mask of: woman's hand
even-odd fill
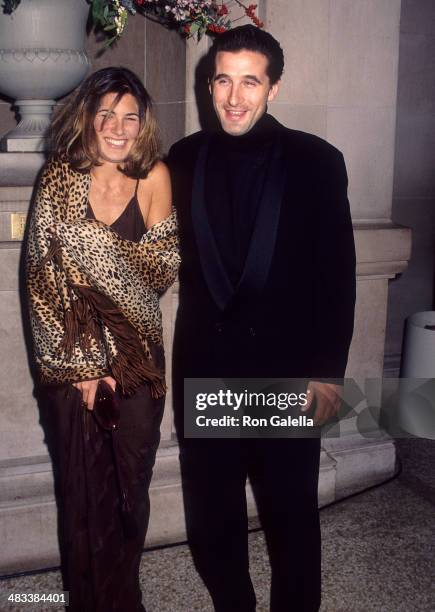
[[[115,391],[116,387],[116,383],[115,379],[110,376],[106,376],[99,379],[77,382],[79,383],[73,383],[73,386],[79,390],[82,394],[82,400],[88,410],[93,410],[95,398],[97,390],[99,380],[103,380]]]

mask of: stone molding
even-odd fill
[[[11,189],[22,187],[27,187],[31,189],[35,183],[38,175],[42,168],[46,160],[46,156],[40,152],[0,152],[0,204],[5,200],[4,187]]]
[[[44,63],[48,61],[51,62],[57,62],[62,59],[65,63],[73,61],[90,65],[89,59],[85,51],[81,50],[69,49],[44,48],[10,49],[0,48],[0,61],[7,62],[9,61],[20,62],[24,60],[32,63],[36,61]]]
[[[354,232],[357,260],[357,275],[361,280],[365,277],[376,278],[392,278],[405,270],[411,255],[411,229],[395,224],[390,221],[380,222],[375,220],[362,222],[357,220],[354,223]]]

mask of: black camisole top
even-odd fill
[[[137,181],[134,195],[128,203],[120,215],[109,227],[115,231],[120,237],[133,242],[139,242],[143,235],[147,231],[137,198],[137,192],[139,181]],[[88,200],[86,218],[92,219],[96,219],[90,203]]]

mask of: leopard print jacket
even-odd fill
[[[164,395],[164,374],[153,365],[150,348],[152,344],[162,345],[162,326],[159,297],[175,280],[179,264],[178,245],[175,213],[148,230],[139,243],[124,240],[103,223],[85,218],[87,209],[90,175],[73,170],[66,160],[54,157],[49,161],[41,177],[30,221],[27,251],[27,288],[36,359],[42,384],[63,384],[98,378],[110,374],[128,395],[144,382],[148,382],[155,397]]]

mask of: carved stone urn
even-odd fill
[[[84,50],[84,43],[89,6],[85,0],[22,0],[16,10],[10,16],[0,12],[0,93],[15,100],[14,105],[20,118],[19,124],[2,138],[0,145],[2,151],[40,151],[44,149],[44,134],[48,126],[55,101],[68,93],[81,82],[89,68],[89,60]]]

